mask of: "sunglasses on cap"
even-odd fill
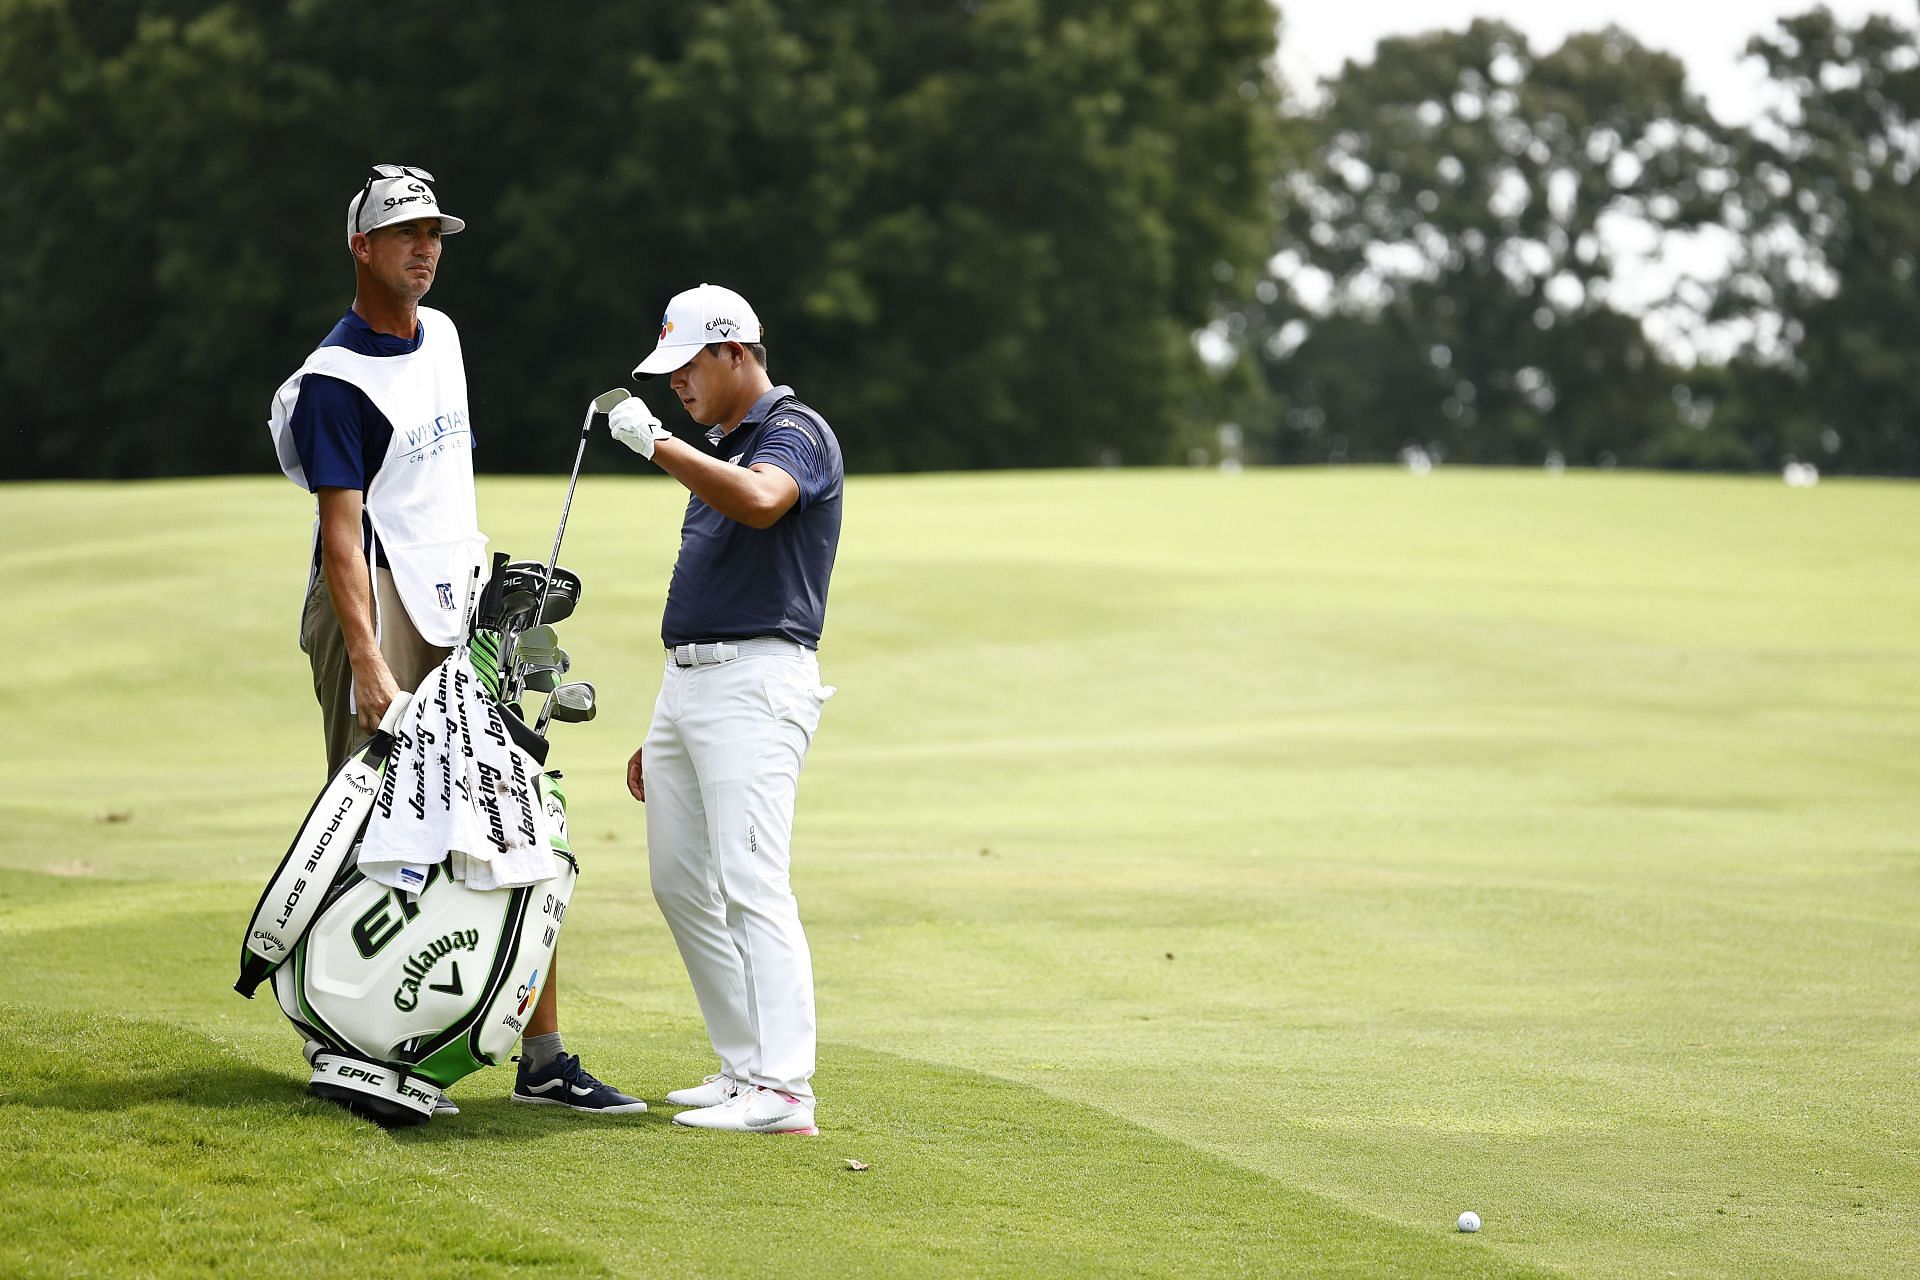
[[[356,202],[354,217],[354,228],[356,232],[362,231],[362,217],[366,201],[374,182],[385,179],[408,177],[430,185],[434,180],[433,175],[425,170],[417,167],[392,164],[376,164],[371,167],[371,171]]]

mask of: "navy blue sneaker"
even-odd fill
[[[511,1100],[515,1102],[565,1106],[577,1111],[604,1114],[625,1114],[645,1112],[648,1108],[643,1100],[627,1095],[597,1079],[582,1068],[578,1056],[563,1053],[540,1070],[531,1069],[527,1060],[521,1057]]]

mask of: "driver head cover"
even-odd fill
[[[764,332],[755,312],[741,295],[723,286],[704,283],[674,296],[668,304],[655,349],[633,369],[636,380],[673,372],[688,363],[709,343],[727,341],[749,344],[762,342]]]

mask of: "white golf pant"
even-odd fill
[[[833,691],[820,685],[817,654],[796,644],[788,652],[758,653],[717,664],[681,667],[670,656],[642,754],[652,891],[681,953],[722,1070],[728,1076],[810,1099],[816,1060],[816,1022],[810,952],[790,882],[790,843],[799,774],[825,700]]]

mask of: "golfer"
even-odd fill
[[[799,774],[830,689],[821,686],[817,654],[841,523],[843,468],[838,441],[822,416],[768,377],[761,325],[745,299],[729,289],[703,284],[670,300],[655,349],[633,370],[637,379],[664,374],[691,419],[705,428],[718,457],[671,436],[638,398],[625,401],[610,414],[611,433],[691,490],[661,626],[666,666],[650,729],[629,762],[628,787],[645,804],[652,888],[687,968],[720,1069],[699,1085],[669,1093],[666,1101],[694,1108],[673,1116],[680,1125],[747,1132],[814,1134],[816,1023],[810,952],[790,882],[790,842]]]
[[[317,518],[301,632],[321,712],[330,774],[372,733],[401,689],[412,693],[464,637],[467,593],[488,541],[478,528],[471,454],[475,445],[459,336],[449,316],[419,304],[436,279],[444,236],[463,231],[466,222],[439,209],[430,172],[406,165],[376,164],[346,206],[346,241],[356,269],[354,303],[272,400],[269,424],[281,466],[290,479],[316,495]],[[641,1112],[646,1104],[594,1079],[564,1050],[556,1015],[557,965],[528,1021],[513,1098],[523,1102],[559,1102],[580,1111]],[[442,1095],[440,1113],[458,1111]]]

